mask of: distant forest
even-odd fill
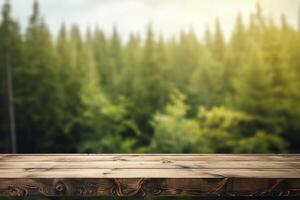
[[[237,13],[236,24],[230,39],[225,41],[220,23],[217,19],[213,30],[206,29],[204,39],[199,39],[192,28],[188,31],[182,31],[178,37],[165,39],[155,33],[149,24],[146,28],[146,38],[142,40],[140,34],[131,34],[127,42],[122,41],[119,31],[114,26],[112,35],[106,35],[100,28],[88,29],[83,35],[76,24],[69,28],[62,24],[57,38],[52,36],[45,21],[40,12],[38,2],[35,1],[29,23],[25,31],[21,30],[18,22],[11,16],[11,4],[7,0],[2,7],[2,20],[0,24],[0,113],[0,152],[10,152],[11,146],[10,136],[11,126],[9,107],[9,94],[13,91],[13,101],[17,142],[17,152],[28,153],[151,153],[273,153],[300,152],[300,30],[288,24],[284,14],[281,18],[281,23],[275,23],[272,18],[265,17],[259,4],[250,16],[243,16]],[[11,67],[12,88],[8,90],[9,76],[7,71]],[[249,17],[249,24],[244,23],[243,17]],[[198,30],[206,27],[193,27]]]

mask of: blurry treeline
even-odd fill
[[[133,152],[188,153],[268,153],[300,152],[300,32],[288,24],[283,15],[280,26],[264,16],[259,4],[251,15],[249,25],[245,25],[241,14],[237,14],[236,25],[230,39],[226,41],[223,35],[221,25],[217,19],[213,30],[205,29],[205,40],[199,40],[192,27],[189,31],[182,31],[179,37],[166,39],[154,33],[150,25],[146,28],[147,33],[144,41],[138,34],[132,34],[126,43],[122,41],[116,26],[111,36],[105,35],[101,29],[88,30],[83,34],[75,23],[69,30],[63,24],[57,37],[52,37],[45,21],[40,13],[38,3],[34,3],[32,12],[27,29],[22,32],[17,21],[12,18],[10,5],[8,1],[2,6],[2,20],[0,26],[1,117],[0,138],[0,152],[10,152],[10,147],[7,78],[7,65],[12,66],[13,88],[18,152],[45,152],[91,152],[128,153]],[[204,27],[193,27],[199,29]]]

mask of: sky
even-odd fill
[[[254,11],[258,1],[263,9],[264,16],[273,18],[275,22],[279,23],[281,14],[285,15],[289,23],[296,28],[298,25],[300,2],[299,0],[39,0],[41,11],[51,31],[56,36],[62,21],[69,27],[74,23],[78,24],[83,31],[88,27],[93,28],[97,26],[103,30],[106,34],[111,34],[113,25],[115,25],[123,38],[126,40],[130,33],[140,33],[144,35],[146,26],[151,23],[155,32],[162,35],[166,38],[179,34],[181,30],[188,30],[191,26],[199,37],[203,37],[206,26],[213,30],[215,19],[219,17],[226,39],[230,36],[238,11],[243,15],[246,24],[250,13]],[[11,0],[13,9],[13,15],[19,22],[24,31],[31,12],[32,4],[33,0]],[[1,6],[5,0],[0,0]]]

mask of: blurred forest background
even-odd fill
[[[24,32],[20,30],[19,23],[11,15],[11,6],[7,0],[2,9],[2,20],[0,26],[0,109],[1,114],[0,131],[0,152],[11,152],[11,136],[12,120],[10,120],[9,97],[12,91],[15,117],[15,130],[17,141],[17,152],[29,153],[147,153],[273,153],[300,152],[300,30],[289,25],[283,14],[280,26],[264,15],[259,4],[250,17],[250,23],[246,26],[242,15],[237,13],[236,25],[230,39],[225,41],[220,22],[216,20],[214,30],[206,29],[204,41],[199,39],[193,30],[205,27],[191,27],[189,31],[182,31],[179,37],[166,39],[154,33],[151,24],[145,29],[147,33],[144,41],[139,34],[132,34],[127,42],[122,41],[116,26],[111,36],[107,36],[101,29],[88,30],[83,34],[75,23],[69,30],[63,23],[57,37],[52,36],[36,2],[34,4],[28,27]]]

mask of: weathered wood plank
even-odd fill
[[[228,161],[204,161],[171,161],[167,162],[163,161],[146,161],[148,162],[140,161],[106,161],[70,162],[47,161],[43,162],[32,162],[28,161],[20,162],[0,162],[0,169],[29,169],[33,168],[38,169],[45,169],[49,168],[54,169],[89,169],[87,168],[96,169],[105,169],[109,168],[118,169],[179,169],[183,168],[188,169],[262,169],[300,169],[300,162],[294,162],[272,161],[264,162],[266,161]]]
[[[195,154],[179,155],[175,154],[169,155],[156,154],[148,155],[142,155],[134,154],[130,155],[116,154],[97,155],[93,154],[81,155],[52,155],[48,154],[44,155],[20,155],[2,154],[0,157],[0,162],[22,162],[26,161],[33,162],[45,162],[49,161],[64,162],[76,162],[99,161],[141,161],[145,162],[150,161],[165,161],[163,162],[172,161],[195,161],[199,160],[214,161],[272,161],[281,161],[285,162],[294,161],[300,161],[300,154],[290,155],[232,155],[228,154],[222,155],[217,155],[209,154],[203,155]]]
[[[299,179],[248,179],[238,178],[194,179],[165,179],[159,178],[161,179],[2,179],[0,182],[0,196],[85,196],[202,196],[209,197],[232,196],[300,196],[300,183]]]
[[[300,169],[184,169],[186,168],[178,169],[110,169],[50,169],[52,168],[44,169],[34,169],[0,169],[0,179],[3,178],[221,178],[226,177],[230,178],[234,177],[255,178],[300,178]]]
[[[0,159],[0,196],[207,196],[211,197],[224,196],[300,196],[300,155],[201,155],[195,154],[183,155],[179,154],[165,155],[160,154],[148,155],[131,155],[115,154],[69,155],[65,154],[53,155],[17,155],[1,154]]]

